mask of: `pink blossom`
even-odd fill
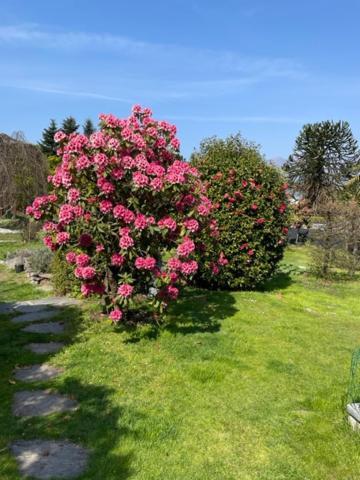
[[[76,253],[74,252],[68,252],[65,257],[67,262],[70,264],[72,264],[76,263]]]
[[[134,172],[132,177],[133,179],[134,184],[139,188],[147,186],[149,183],[149,177],[141,172],[139,171],[135,172]]]
[[[120,240],[119,244],[120,248],[125,249],[127,249],[133,246],[134,245],[134,241],[131,236],[125,235],[121,237]]]
[[[111,175],[114,179],[119,180],[121,180],[124,176],[124,171],[120,168],[114,168],[111,173]]]
[[[103,294],[105,290],[104,285],[99,283],[83,283],[81,286],[81,291],[82,295],[86,297],[89,296],[93,294]]]
[[[128,170],[136,166],[136,161],[130,156],[126,156],[122,157],[122,164],[124,168]]]
[[[151,270],[156,266],[156,262],[155,258],[149,256],[147,257],[140,257],[136,258],[135,263],[135,267],[138,269]]]
[[[90,143],[93,147],[97,148],[106,146],[106,139],[103,133],[101,132],[94,132],[90,137]]]
[[[171,231],[175,231],[177,228],[177,224],[175,220],[173,218],[169,217],[164,217],[158,221],[158,226],[161,228],[166,228]]]
[[[135,228],[141,230],[145,229],[146,228],[148,224],[146,216],[142,214],[138,214],[135,219],[134,224]]]
[[[54,138],[55,142],[61,143],[60,142],[67,138],[67,135],[62,131],[57,131],[54,136]]]
[[[60,245],[63,245],[67,243],[70,239],[70,234],[67,232],[59,232],[56,236],[56,243]]]
[[[77,170],[84,170],[84,169],[89,167],[92,163],[90,159],[85,155],[83,154],[84,155],[80,155],[78,159],[76,161],[76,166]]]
[[[115,187],[112,183],[108,181],[104,178],[99,178],[97,182],[97,185],[103,194],[108,195],[114,192],[115,191]]]
[[[128,284],[123,284],[118,288],[117,292],[119,295],[125,298],[128,298],[132,293],[134,289],[134,287]]]
[[[104,167],[108,165],[109,164],[109,160],[107,156],[103,153],[98,153],[94,155],[93,160],[95,164],[101,167]]]
[[[172,257],[168,260],[167,265],[168,269],[171,270],[181,270],[181,266],[182,264],[180,260],[176,257]]]
[[[84,266],[86,267],[77,267],[74,272],[75,276],[80,279],[89,280],[95,277],[96,273],[96,271],[94,267],[88,266]]]
[[[88,266],[90,262],[90,258],[88,255],[83,253],[84,254],[80,254],[76,255],[76,259],[75,261],[77,266],[82,267]]]
[[[162,179],[157,177],[152,179],[151,179],[150,183],[150,187],[154,190],[156,191],[160,191],[163,187],[164,184]]]
[[[75,203],[80,197],[80,192],[79,190],[75,188],[70,188],[72,189],[69,189],[67,197],[69,202],[71,203]]]
[[[100,253],[104,251],[105,249],[104,245],[102,244],[97,244],[95,249],[96,253]]]
[[[185,275],[191,275],[195,273],[197,271],[198,267],[198,263],[194,260],[189,260],[191,261],[184,262],[182,263],[181,268],[181,272]]]
[[[53,241],[51,236],[45,236],[43,239],[43,241],[44,245],[48,247],[49,249],[53,251],[56,250],[56,245]]]
[[[187,257],[188,256],[195,250],[195,245],[193,241],[188,237],[184,237],[183,241],[177,248],[177,252],[179,256]]]
[[[107,200],[104,200],[99,203],[99,208],[102,213],[108,213],[112,211],[113,205],[111,201]]]
[[[118,253],[116,253],[112,255],[111,260],[111,265],[116,266],[122,266],[125,260],[125,257],[122,255]]]
[[[229,263],[227,258],[225,256],[223,252],[221,252],[219,257],[218,262],[219,265],[224,266],[228,264]]]
[[[110,319],[115,323],[120,321],[123,315],[122,311],[121,310],[117,308],[117,309],[112,310],[109,316]]]
[[[168,287],[167,285],[167,293],[170,298],[174,300],[176,300],[179,294],[179,289],[173,286],[169,285]]]
[[[188,230],[193,233],[197,232],[199,228],[199,223],[194,219],[185,219],[183,223],[187,230]]]

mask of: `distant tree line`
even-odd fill
[[[55,133],[59,130],[61,130],[68,135],[72,133],[79,132],[80,127],[75,118],[71,116],[67,116],[62,122],[60,126],[58,126],[55,120],[51,119],[48,127],[44,129],[42,133],[42,137],[39,143],[39,146],[42,152],[48,157],[56,156],[57,144],[54,139]],[[82,127],[82,131],[84,135],[89,136],[96,131],[96,129],[91,119],[87,118]]]

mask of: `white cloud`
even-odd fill
[[[175,65],[182,67],[194,73],[204,73],[209,70],[218,74],[230,74],[260,78],[273,77],[287,77],[298,78],[304,76],[304,71],[301,65],[291,59],[275,58],[255,58],[242,55],[236,52],[189,47],[173,44],[167,44],[139,41],[125,36],[99,33],[70,32],[52,30],[48,31],[33,24],[0,26],[0,43],[9,45],[22,46],[30,46],[40,49],[51,49],[68,50],[75,53],[79,51],[104,51],[130,58],[141,57],[144,61],[156,66],[160,69]]]

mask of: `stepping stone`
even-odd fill
[[[13,407],[13,414],[16,416],[25,417],[44,416],[56,413],[60,413],[70,411],[74,411],[77,407],[77,402],[64,395],[50,393],[46,391],[39,390],[37,391],[21,391],[15,393]]]
[[[25,332],[36,333],[43,333],[45,334],[50,333],[55,334],[59,334],[64,332],[64,326],[62,323],[58,322],[50,322],[46,323],[43,323],[33,324],[26,327],[21,330]]]
[[[50,342],[46,343],[31,343],[25,346],[25,348],[26,348],[37,354],[46,354],[55,353],[62,349],[64,346],[64,344],[59,342]]]
[[[62,441],[30,440],[31,441],[20,440],[12,444],[10,449],[18,464],[21,475],[41,480],[48,480],[56,478],[61,479],[67,479],[74,478],[80,475],[85,471],[88,460],[88,451],[82,447],[66,440]]]
[[[61,374],[63,370],[52,366],[47,364],[40,364],[38,365],[33,365],[20,368],[16,369],[14,375],[17,380],[25,382],[29,382],[44,381],[49,380],[56,377]]]
[[[65,297],[49,297],[45,298],[19,302],[15,302],[12,308],[17,311],[24,313],[29,313],[34,311],[42,309],[43,310],[50,307],[59,307],[59,308],[68,306],[77,305],[80,303],[79,300],[71,298]]]
[[[59,311],[49,310],[43,310],[43,311],[27,313],[21,315],[13,318],[12,317],[11,322],[16,324],[21,323],[27,323],[40,321],[46,319],[50,319],[59,314]]]

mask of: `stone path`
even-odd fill
[[[88,454],[86,450],[76,444],[66,441],[53,441],[33,440],[31,441],[19,441],[12,444],[11,450],[17,461],[19,466],[20,473],[25,476],[30,476],[42,480],[49,480],[55,478],[64,479],[77,477],[85,470],[88,459]]]
[[[16,392],[15,394],[13,406],[13,415],[23,417],[44,416],[56,413],[61,413],[75,410],[78,406],[77,402],[63,395],[50,393],[42,390],[36,391],[24,391]]]
[[[18,316],[11,318],[11,322],[16,324],[21,323],[25,323],[36,322],[45,319],[49,319],[59,314],[59,312],[55,310],[51,311],[52,310],[42,310],[37,312],[35,311],[29,313],[25,313]]]
[[[50,322],[48,323],[40,323],[32,324],[22,329],[22,331],[31,333],[56,334],[60,334],[64,332],[64,326],[62,322]]]
[[[64,344],[60,342],[50,342],[46,343],[31,343],[29,344],[25,347],[34,353],[39,354],[46,354],[55,353],[59,351],[63,348]]]
[[[87,466],[89,453],[85,448],[65,440],[21,440],[13,442],[10,449],[18,464],[21,476],[42,480],[75,478],[83,473]],[[41,334],[60,334],[64,332],[64,322],[45,322],[59,313],[59,308],[78,303],[77,301],[56,297],[24,302],[19,302],[0,305],[0,313],[21,313],[10,320],[15,324],[30,323],[20,331]],[[23,390],[15,393],[12,410],[13,415],[17,417],[34,417],[74,411],[79,407],[76,400],[64,395],[48,390]],[[62,374],[62,370],[45,363],[19,367],[15,369],[14,376],[17,381],[29,383],[33,382],[50,380]],[[65,345],[60,342],[42,342],[37,343],[30,343],[24,347],[36,354],[48,354],[58,352]]]
[[[15,379],[20,381],[27,382],[31,382],[44,381],[52,379],[56,377],[62,373],[62,370],[47,364],[39,364],[37,365],[33,365],[20,368],[16,368],[14,375]]]

